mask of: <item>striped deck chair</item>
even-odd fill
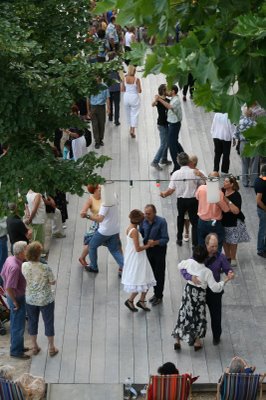
[[[217,386],[217,400],[256,400],[258,393],[259,389],[259,399],[263,398],[262,397],[262,383],[264,379],[265,375],[242,373],[224,373],[220,381]]]
[[[181,375],[156,375],[150,376],[146,399],[149,400],[187,400],[190,396],[191,390],[191,386],[195,378],[193,378],[188,374]]]
[[[15,383],[11,381],[0,378],[0,400],[25,400],[25,398],[20,387]]]

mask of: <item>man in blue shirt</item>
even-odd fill
[[[98,94],[90,96],[90,100],[89,98],[87,107],[92,123],[93,134],[95,142],[95,148],[98,149],[104,145],[103,139],[104,135],[106,116],[106,107],[107,109],[107,114],[110,114],[110,94],[108,89],[105,84],[101,84],[99,79],[99,90]]]
[[[156,215],[156,209],[153,204],[149,204],[145,206],[144,213],[145,218],[140,227],[140,232],[143,237],[144,244],[150,243],[151,247],[146,250],[148,258],[152,268],[157,284],[154,288],[154,294],[150,300],[149,300],[153,306],[160,304],[162,302],[164,286],[165,276],[166,258],[167,244],[169,240],[167,225],[167,223],[165,219]]]

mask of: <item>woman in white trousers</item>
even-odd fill
[[[125,78],[121,85],[121,92],[124,92],[124,104],[128,123],[130,127],[130,131],[129,132],[131,137],[134,138],[136,137],[135,133],[135,129],[138,124],[138,119],[140,107],[140,98],[139,94],[142,92],[141,85],[139,78],[135,78],[136,67],[132,65],[128,65],[128,73]]]

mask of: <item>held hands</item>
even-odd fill
[[[234,279],[234,273],[231,271],[229,271],[228,274],[225,279],[224,282],[225,283],[233,279]]]
[[[154,247],[156,245],[154,240],[149,239],[147,244],[149,248],[150,247]]]

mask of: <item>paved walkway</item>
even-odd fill
[[[165,167],[161,173],[149,167],[159,143],[156,125],[156,110],[150,106],[159,84],[165,81],[162,76],[151,76],[142,80],[143,88],[140,122],[136,140],[130,138],[123,110],[120,128],[107,121],[106,129],[105,146],[99,151],[112,157],[101,172],[104,178],[117,180],[116,189],[120,200],[121,222],[121,237],[124,244],[129,211],[133,208],[143,208],[146,203],[155,203],[159,214],[167,219],[169,226],[170,242],[168,247],[165,292],[164,302],[147,314],[141,311],[135,314],[130,313],[123,304],[127,296],[121,289],[115,262],[104,247],[99,250],[100,260],[99,267],[100,271],[97,276],[84,272],[77,261],[81,251],[83,237],[87,222],[79,217],[79,212],[87,196],[81,198],[70,196],[67,238],[53,241],[49,257],[49,263],[57,277],[56,300],[56,343],[60,350],[59,355],[51,360],[46,354],[47,342],[40,333],[42,352],[32,360],[31,371],[34,375],[43,375],[48,383],[67,383],[120,384],[129,376],[137,383],[147,382],[150,373],[155,373],[159,365],[167,361],[175,362],[181,372],[188,371],[200,376],[199,383],[215,383],[234,355],[240,355],[256,366],[259,372],[266,371],[266,280],[265,261],[256,255],[256,237],[258,226],[253,189],[241,188],[244,212],[251,237],[251,242],[239,246],[238,258],[239,266],[235,268],[236,280],[227,285],[223,299],[223,331],[221,344],[213,347],[210,328],[204,341],[204,349],[196,353],[184,343],[181,353],[174,353],[171,335],[181,298],[184,282],[177,271],[177,262],[191,255],[191,243],[186,243],[180,248],[176,248],[176,201],[174,196],[163,199],[159,197],[159,192],[167,187],[170,168]],[[213,149],[210,131],[212,115],[197,107],[189,100],[182,103],[183,117],[181,132],[181,142],[186,152],[197,154],[199,158],[199,167],[207,172],[212,171]],[[240,174],[240,158],[232,148],[230,171],[236,175]],[[156,187],[156,179],[163,180],[160,187]],[[133,188],[129,184],[129,180],[133,180]]]

